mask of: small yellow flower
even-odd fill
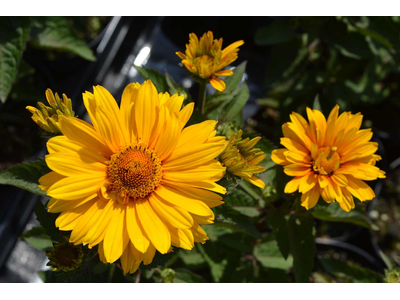
[[[45,93],[48,102],[50,106],[46,106],[42,103],[38,102],[39,109],[31,106],[27,106],[26,109],[32,113],[32,120],[43,129],[48,132],[54,134],[60,134],[59,116],[69,116],[73,117],[74,113],[72,109],[72,104],[71,100],[64,93],[61,100],[57,93],[54,95],[51,89],[47,89]]]
[[[142,84],[132,83],[125,88],[119,107],[113,96],[103,87],[95,85],[93,93],[87,92],[83,94],[83,100],[93,125],[79,119],[65,116],[60,118],[62,136],[53,137],[46,143],[49,153],[46,157],[46,163],[52,171],[39,179],[40,187],[52,198],[48,205],[50,213],[61,213],[56,220],[56,226],[62,231],[71,231],[70,241],[76,245],[85,244],[91,249],[97,245],[100,258],[104,263],[112,263],[119,259],[125,273],[134,273],[141,263],[150,264],[157,250],[161,253],[168,253],[174,246],[191,250],[196,242],[204,243],[208,238],[206,233],[199,225],[214,223],[214,215],[211,208],[222,204],[222,197],[216,193],[225,194],[227,189],[215,183],[225,174],[225,168],[216,159],[226,146],[226,137],[216,136],[215,121],[207,121],[184,128],[193,111],[193,102],[182,108],[184,96],[159,93],[149,79]]]
[[[185,54],[181,52],[175,52],[182,60],[183,65],[192,73],[203,79],[208,79],[212,86],[219,91],[224,91],[226,86],[224,81],[215,76],[232,76],[233,72],[230,70],[221,70],[237,59],[239,48],[237,48],[245,43],[241,40],[233,43],[224,49],[222,51],[222,44],[223,40],[221,37],[219,40],[213,39],[213,33],[209,31],[203,34],[199,41],[198,37],[193,33],[189,34],[189,44],[186,44],[186,49]]]
[[[267,157],[259,148],[253,148],[259,141],[262,137],[256,137],[251,140],[248,138],[242,140],[242,130],[239,130],[239,132],[232,135],[227,146],[220,156],[223,164],[227,168],[227,172],[240,177],[260,188],[265,188],[265,183],[260,179],[253,174],[264,172],[266,169],[258,164]]]
[[[385,178],[385,172],[374,165],[382,158],[374,153],[378,150],[378,144],[370,141],[372,134],[371,129],[360,130],[363,116],[359,113],[344,112],[338,117],[339,106],[337,104],[332,110],[327,120],[320,111],[307,108],[308,122],[300,115],[294,112],[290,116],[291,122],[283,124],[282,128],[284,136],[281,140],[281,144],[286,148],[274,150],[270,158],[276,163],[284,166],[284,171],[287,175],[295,177],[285,186],[285,193],[292,193],[298,190],[301,194],[301,205],[308,209],[314,207],[321,196],[327,203],[337,201],[343,210],[348,212],[355,207],[353,196],[361,201],[372,200],[375,196],[375,192],[362,180],[375,180],[379,178]]]

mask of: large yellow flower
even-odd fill
[[[185,54],[181,52],[175,52],[182,60],[183,65],[192,73],[203,79],[208,79],[212,86],[219,91],[224,91],[226,86],[224,81],[215,76],[232,76],[233,72],[230,70],[221,70],[237,59],[239,48],[237,48],[245,43],[241,40],[233,43],[224,49],[222,51],[222,45],[223,39],[214,40],[212,31],[207,31],[200,39],[193,33],[189,34],[189,44],[186,44],[186,49]]]
[[[40,179],[41,188],[52,198],[48,204],[49,212],[60,213],[55,225],[66,232],[72,230],[70,241],[75,244],[87,244],[91,248],[97,245],[102,262],[112,263],[120,258],[123,271],[134,273],[142,261],[147,265],[151,262],[157,250],[162,253],[170,252],[172,246],[191,250],[195,242],[204,242],[209,238],[199,225],[213,223],[214,215],[210,208],[222,204],[222,197],[214,193],[225,193],[226,189],[215,183],[223,176],[225,169],[215,158],[223,151],[227,143],[224,137],[215,136],[215,121],[207,121],[184,128],[193,111],[193,102],[182,109],[183,96],[158,93],[151,81],[147,81],[141,85],[137,83],[129,84],[123,93],[120,108],[110,93],[101,86],[94,87],[94,93],[83,93],[84,103],[94,126],[73,117],[60,117],[61,132],[65,135],[52,138],[46,143],[49,153],[46,157],[46,162],[52,171]]]
[[[320,111],[307,108],[307,112],[309,123],[300,115],[294,112],[290,116],[291,122],[285,123],[282,127],[284,136],[281,140],[281,144],[286,148],[273,151],[271,157],[274,162],[284,166],[284,171],[287,175],[296,177],[285,186],[285,193],[292,193],[298,190],[301,194],[301,205],[308,209],[315,206],[321,196],[328,203],[337,201],[343,210],[348,211],[355,207],[353,196],[361,201],[372,200],[375,196],[374,191],[362,180],[375,180],[379,178],[385,178],[385,172],[374,165],[382,158],[374,153],[378,150],[378,144],[370,141],[372,134],[371,129],[360,130],[363,116],[359,113],[344,112],[338,117],[339,106],[337,104],[331,112],[327,121]]]

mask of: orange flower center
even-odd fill
[[[148,149],[144,144],[137,144],[135,145],[131,145],[123,149],[119,152],[111,156],[110,163],[108,169],[108,176],[111,183],[111,190],[115,191],[118,195],[124,199],[128,197],[132,199],[131,200],[144,198],[154,191],[160,183],[162,178],[161,162],[152,150]]]
[[[313,170],[319,173],[324,175],[328,175],[335,171],[339,168],[340,164],[340,157],[338,153],[336,152],[337,148],[338,147],[323,147],[318,150],[315,156],[316,159],[314,160],[313,165]]]

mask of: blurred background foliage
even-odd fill
[[[225,178],[223,184],[229,188],[224,205],[214,209],[216,217],[215,224],[204,226],[210,240],[203,245],[197,244],[192,251],[177,249],[166,255],[157,254],[151,266],[143,266],[134,275],[123,275],[119,264],[103,265],[94,254],[84,247],[84,254],[91,258],[76,271],[64,274],[41,270],[41,278],[48,282],[309,282],[395,282],[399,280],[400,252],[400,118],[399,76],[400,66],[400,17],[266,17],[262,18],[224,18],[218,23],[216,18],[199,18],[192,21],[204,31],[213,30],[216,37],[221,36],[232,42],[241,39],[245,40],[234,69],[234,76],[226,78],[226,91],[212,93],[207,96],[205,116],[195,113],[190,122],[198,122],[206,118],[219,120],[219,134],[228,136],[242,127],[245,137],[263,136],[258,145],[268,156],[261,164],[268,170],[259,176],[267,186],[262,190],[238,178]],[[290,178],[270,160],[270,152],[279,146],[282,123],[289,121],[289,115],[293,110],[305,115],[306,106],[317,108],[327,115],[336,103],[340,105],[341,111],[361,112],[364,116],[362,128],[373,128],[373,140],[379,143],[379,153],[383,158],[378,167],[387,172],[387,179],[369,183],[378,197],[369,203],[356,202],[356,209],[347,214],[335,203],[328,205],[320,202],[313,210],[307,211],[299,205],[298,194],[283,194],[283,188]],[[42,56],[49,60],[72,54],[88,60],[95,59],[88,46],[102,28],[103,18],[46,18],[31,18],[29,25],[20,24],[20,39],[27,42],[30,53]],[[22,60],[11,82],[15,82],[5,105],[0,108],[0,134],[6,139],[26,148],[43,143],[43,137],[31,134],[35,124],[14,125],[24,123],[15,112],[24,109],[14,103],[25,103],[27,99],[42,100],[45,87],[31,66]],[[186,103],[197,99],[196,86],[183,88],[181,80],[172,77],[164,68],[153,70],[147,67],[134,67],[143,79],[152,79],[159,91],[185,93]],[[42,204],[38,203],[36,214],[43,229],[25,232],[21,238],[37,249],[47,249],[58,240],[53,221],[49,221]],[[173,24],[189,22],[189,18],[166,18],[162,24],[162,31],[183,51],[189,31]],[[7,167],[27,158],[28,150],[24,154],[1,162]],[[36,174],[37,166],[27,171],[32,176]],[[9,33],[10,27],[0,26],[0,30]],[[21,137],[22,127],[25,132],[29,142]],[[252,114],[247,113],[246,109],[256,106]],[[8,173],[8,180],[19,179]]]

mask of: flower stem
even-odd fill
[[[203,115],[205,112],[205,108],[206,90],[207,83],[203,82],[199,84],[199,93],[198,104],[197,108]]]

